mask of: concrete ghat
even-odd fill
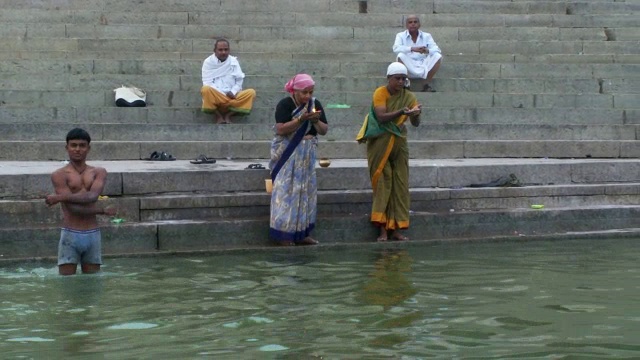
[[[238,161],[221,159],[212,165],[191,165],[188,160],[164,161],[147,161],[143,160],[131,161],[105,161],[88,159],[87,161],[90,165],[104,167],[110,173],[128,173],[174,171],[196,172],[205,169],[209,171],[242,170],[252,163],[257,162],[266,166],[269,162],[265,160],[251,161]],[[515,159],[509,158],[482,158],[478,159],[410,159],[410,167],[468,167],[490,165],[506,166],[521,165],[574,165],[589,164],[593,165],[604,164],[629,164],[636,163],[637,159],[563,159],[519,158]],[[31,161],[27,162],[15,161],[0,161],[0,176],[7,175],[25,175],[50,174],[57,169],[65,165],[61,162],[41,161]],[[328,169],[337,168],[366,168],[366,159],[334,159]],[[637,172],[634,177],[640,179]]]
[[[640,226],[640,162],[633,159],[446,159],[429,160],[411,160],[412,211],[411,227],[406,233],[415,241],[476,240],[513,237],[550,238],[576,233],[602,233],[605,237],[626,236]],[[250,161],[219,160],[215,165],[195,165],[183,160],[169,162],[129,161],[89,161],[92,165],[106,167],[110,173],[106,201],[117,205],[126,221],[120,225],[104,222],[104,254],[153,254],[177,252],[262,248],[268,245],[268,196],[264,192],[264,180],[269,174],[268,170],[245,170]],[[0,259],[21,259],[39,257],[54,257],[59,233],[59,213],[46,207],[40,198],[51,190],[50,173],[64,164],[57,162],[0,162],[1,196]],[[319,217],[314,236],[326,244],[370,243],[375,237],[375,229],[369,224],[370,192],[365,159],[335,159],[329,168],[319,168]],[[472,183],[487,182],[514,172],[526,186],[521,188],[457,188]],[[547,204],[543,210],[530,209],[532,203]]]
[[[588,208],[570,208],[547,210],[520,209],[516,210],[451,213],[413,213],[411,219],[411,228],[405,232],[414,242],[490,240],[509,239],[527,240],[564,238],[569,237],[578,238],[590,235],[605,238],[640,236],[640,206],[598,207]],[[244,220],[176,221],[150,223],[133,223],[118,225],[108,225],[103,228],[103,248],[105,256],[122,254],[141,255],[224,250],[255,249],[270,247],[268,236],[268,219],[248,219]],[[0,263],[37,258],[53,259],[56,255],[56,246],[60,231],[55,228],[42,229],[27,228],[23,229],[0,229]],[[338,217],[320,217],[313,235],[325,245],[348,245],[373,243],[377,232],[370,224],[366,216],[342,216]]]
[[[635,159],[483,159],[410,159],[411,173],[410,184],[411,188],[422,187],[452,188],[491,181],[514,172],[524,184],[532,185],[605,183],[610,182],[640,182],[640,162]],[[170,193],[183,193],[225,191],[263,191],[264,179],[269,177],[269,170],[245,170],[252,161],[221,160],[212,165],[194,165],[185,160],[168,162],[132,161],[88,161],[92,165],[105,167],[109,173],[104,195],[119,196]],[[0,162],[0,175],[3,179],[3,185],[0,189],[0,199],[25,199],[38,198],[51,190],[50,173],[65,164],[58,162]],[[368,189],[370,185],[365,159],[335,159],[329,168],[318,168],[318,184],[320,190],[349,190]],[[267,165],[267,161],[260,160],[255,162]]]

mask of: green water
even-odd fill
[[[381,247],[280,249],[249,253],[198,255],[179,257],[106,259],[103,274],[68,277],[57,276],[53,263],[29,263],[0,266],[0,358],[5,359],[272,359],[581,359],[640,358],[640,239],[502,243],[410,244],[394,248]]]

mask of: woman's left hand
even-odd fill
[[[421,114],[421,104],[417,104],[414,108],[410,109],[407,115],[412,116],[417,116]]]

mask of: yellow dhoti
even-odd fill
[[[254,89],[248,89],[242,90],[236,94],[236,99],[231,99],[222,93],[212,87],[204,85],[201,89],[201,93],[203,101],[202,104],[202,112],[207,113],[213,113],[217,111],[224,113],[229,111],[242,114],[248,114],[251,112],[252,106],[256,93]]]

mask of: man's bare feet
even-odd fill
[[[216,115],[216,124],[224,124],[225,122],[225,120],[223,116],[221,115]]]
[[[398,241],[408,241],[409,239],[409,238],[403,235],[399,232],[398,231],[394,231],[391,237],[393,240]]]
[[[376,240],[378,242],[385,242],[389,239],[388,238],[387,232],[385,228],[381,228],[379,234],[379,235]]]
[[[229,112],[224,115],[224,123],[229,124],[233,123],[231,121],[231,112]]]

